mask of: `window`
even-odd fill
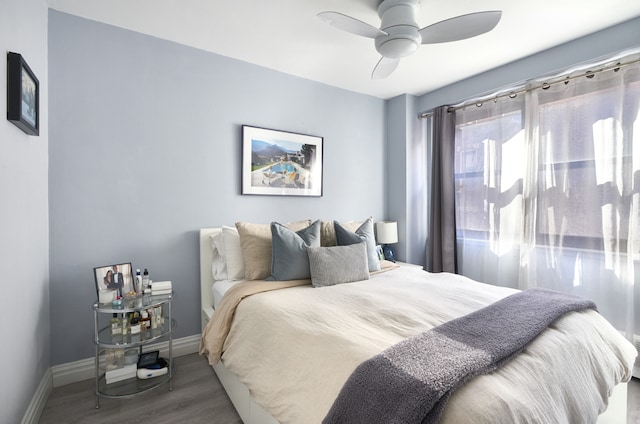
[[[594,300],[603,316],[629,336],[640,337],[640,295],[635,285],[640,267],[640,65],[637,61],[623,69],[604,71],[591,76],[553,84],[546,89],[535,89],[517,97],[488,101],[481,107],[470,106],[456,112],[455,152],[456,216],[456,233],[458,268],[463,274],[480,281],[517,288],[543,287],[585,296]]]

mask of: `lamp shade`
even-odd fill
[[[376,222],[377,242],[381,244],[387,244],[398,243],[397,222],[387,221]]]

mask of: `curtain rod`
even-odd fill
[[[482,103],[488,100],[492,100],[497,101],[498,99],[507,97],[514,98],[519,94],[538,89],[548,89],[551,85],[556,84],[561,82],[567,85],[571,80],[585,77],[592,78],[595,74],[611,70],[617,72],[620,68],[631,65],[636,63],[640,63],[640,58],[624,63],[619,62],[605,66],[596,70],[587,70],[575,75],[565,75],[552,78],[544,82],[532,85],[527,85],[521,88],[508,91],[501,94],[476,98],[476,99],[467,101],[457,106],[451,106],[446,110],[450,113],[466,107],[472,105],[482,106]],[[433,115],[432,110],[418,114],[418,119],[423,119]]]

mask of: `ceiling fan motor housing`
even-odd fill
[[[386,33],[375,38],[375,45],[376,49],[382,56],[390,58],[401,58],[409,55],[415,52],[421,44],[422,40],[416,20],[416,15],[418,8],[418,4],[417,0],[384,0],[378,8],[378,14],[381,20],[381,25],[380,29]]]

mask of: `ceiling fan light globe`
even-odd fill
[[[382,56],[390,58],[401,58],[410,55],[416,51],[420,44],[415,39],[405,38],[392,38],[384,37],[379,44],[376,39],[376,49]]]

